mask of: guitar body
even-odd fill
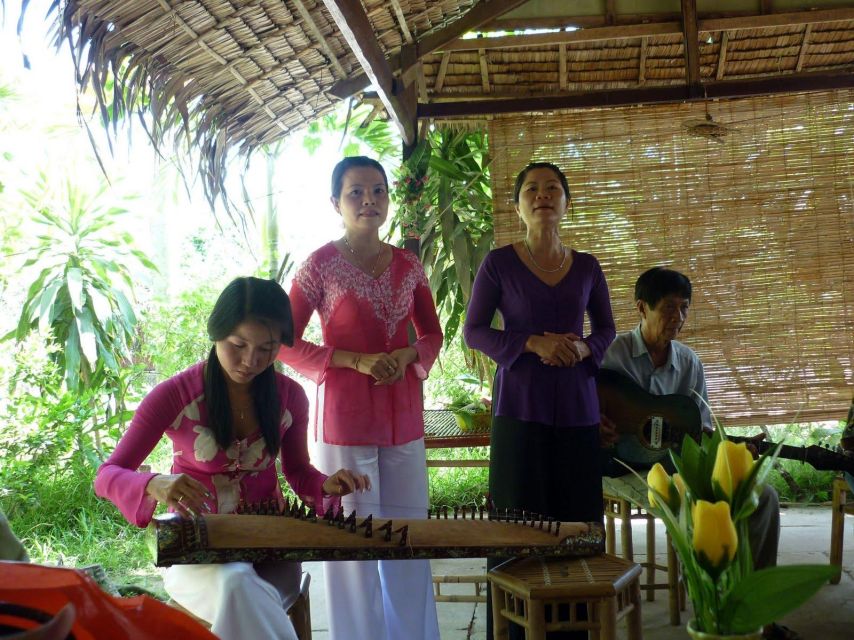
[[[664,459],[670,449],[680,446],[685,434],[699,440],[702,428],[699,407],[690,397],[679,394],[654,395],[647,392],[626,376],[613,370],[602,369],[597,376],[597,387],[601,413],[611,419],[616,425],[620,438],[616,446],[615,457],[637,469],[645,469]],[[799,447],[780,444],[778,452],[779,457],[807,463],[819,470],[845,471],[854,474],[854,455],[817,445]],[[751,438],[728,436],[729,440],[736,442],[750,442],[761,454],[779,445],[770,441],[756,441]]]
[[[615,423],[620,436],[615,453],[616,457],[633,467],[647,468],[662,460],[670,449],[680,445],[686,434],[698,439],[701,432],[701,417],[699,408],[693,399],[682,394],[655,395],[648,393],[623,374],[612,370],[602,369],[597,376],[597,388],[601,412]]]

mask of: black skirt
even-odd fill
[[[558,427],[496,415],[492,420],[489,484],[490,496],[497,510],[518,509],[549,516],[561,521],[602,522],[604,514],[603,507],[599,425],[579,427]],[[587,632],[548,633],[549,640],[561,638],[587,638]],[[490,592],[487,592],[487,640],[493,639]],[[525,637],[520,626],[510,623],[510,639]],[[488,570],[507,560],[506,558],[486,558]]]

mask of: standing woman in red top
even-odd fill
[[[336,165],[332,175],[332,205],[343,221],[344,236],[317,249],[298,270],[290,293],[294,319],[294,345],[282,348],[278,358],[318,384],[314,434],[318,445],[318,467],[322,470],[345,466],[369,477],[371,490],[343,500],[345,510],[385,518],[424,518],[428,507],[428,497],[424,438],[422,386],[442,344],[442,333],[427,278],[416,255],[380,241],[379,230],[387,218],[389,202],[387,177],[381,165],[371,158],[347,157]],[[326,589],[332,640],[429,640],[440,638],[428,560],[327,562]],[[318,346],[301,339],[313,312],[320,316],[324,344]],[[417,340],[410,345],[407,327],[414,325]]]

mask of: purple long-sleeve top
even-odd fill
[[[467,344],[491,357],[498,364],[493,391],[493,403],[495,415],[562,427],[587,426],[599,423],[599,409],[595,378],[605,352],[616,335],[606,280],[598,261],[590,254],[572,251],[573,262],[567,274],[555,286],[549,286],[534,275],[519,257],[512,245],[491,251],[484,260],[475,279],[463,331]],[[543,364],[536,354],[524,351],[528,336],[546,333],[574,333],[583,337],[592,354],[574,367],[555,367]],[[496,311],[503,317],[503,329],[490,328]],[[583,335],[585,312],[590,321],[590,334]]]

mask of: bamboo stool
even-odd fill
[[[622,557],[630,561],[634,561],[631,521],[640,519],[646,521],[647,560],[639,565],[645,569],[645,579],[639,588],[646,593],[646,601],[654,602],[656,590],[667,589],[670,623],[676,626],[681,624],[680,612],[686,609],[686,597],[679,573],[678,558],[668,533],[667,538],[667,565],[661,565],[656,562],[655,547],[655,517],[646,510],[645,506],[631,502],[624,497],[603,493],[606,528],[606,553],[615,554],[615,520],[619,518],[621,525],[620,529],[622,548]],[[656,571],[666,572],[667,582],[656,582]]]
[[[294,627],[297,636],[299,640],[311,640],[310,596],[309,598],[310,576],[307,572],[303,572],[301,578],[300,593],[296,600],[287,611],[287,613]],[[195,620],[205,628],[210,629],[211,625],[206,621],[194,615],[175,601],[170,600],[168,604],[174,608],[184,613]]]
[[[843,550],[844,518],[845,514],[854,514],[854,503],[847,503],[849,488],[845,479],[841,475],[833,478],[832,487],[832,515],[831,530],[830,563],[840,568],[840,573],[830,580],[830,584],[838,584],[841,578],[841,570]]]
[[[493,608],[491,623],[495,640],[507,640],[509,636],[509,620],[525,628],[525,640],[542,640],[548,631],[589,630],[593,638],[604,640],[616,640],[616,623],[625,616],[628,627],[628,640],[642,640],[641,604],[639,578],[642,568],[635,563],[610,555],[604,555],[588,558],[542,558],[532,557],[511,559],[488,572]],[[569,608],[569,620],[558,620],[559,608]]]

